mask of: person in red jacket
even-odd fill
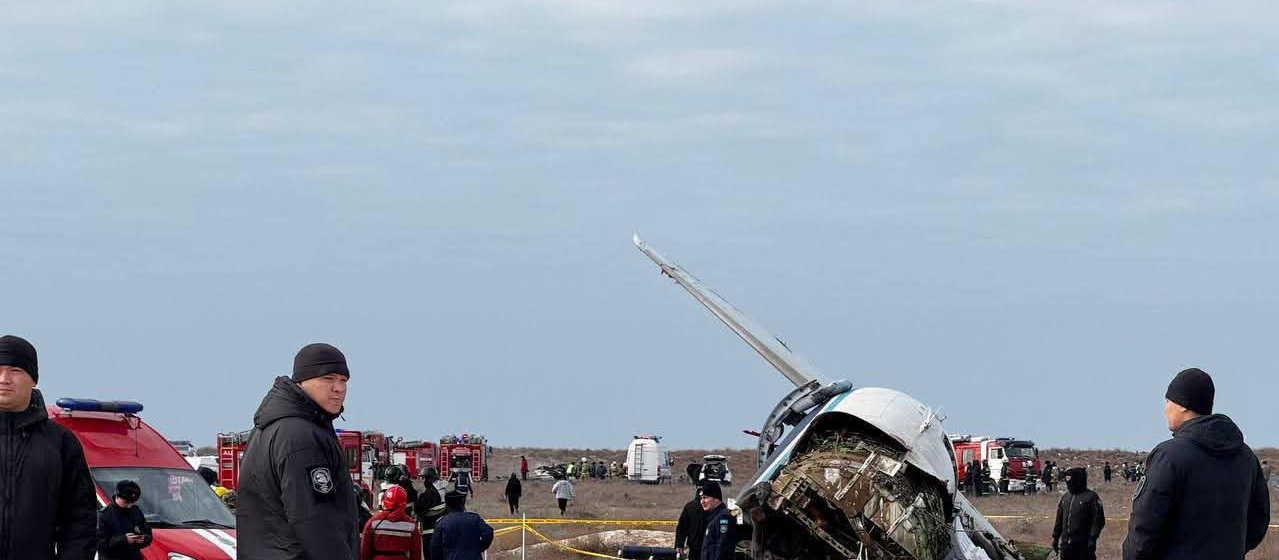
[[[521,454],[520,460],[520,464],[519,468],[521,476],[521,479],[527,481],[527,477],[529,470],[527,459]]]
[[[407,513],[408,495],[402,487],[392,486],[383,493],[381,505],[382,510],[371,518],[364,527],[360,547],[360,560],[422,560],[422,544],[421,535],[416,523]]]

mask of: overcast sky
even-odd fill
[[[301,13],[296,2],[120,2],[6,4],[0,19],[0,284],[5,292],[0,331],[28,336],[39,348],[46,396],[134,399],[146,404],[145,418],[170,438],[210,443],[216,432],[247,429],[260,398],[306,342],[329,341],[348,353],[353,375],[344,426],[424,439],[459,431],[487,433],[494,445],[622,447],[637,433],[658,433],[673,447],[751,446],[741,429],[756,429],[789,384],[629,244],[634,230],[781,337],[831,378],[899,389],[943,410],[948,431],[1035,439],[1041,446],[1148,448],[1167,436],[1160,411],[1165,385],[1178,370],[1197,365],[1215,375],[1218,410],[1234,416],[1253,445],[1279,445],[1275,419],[1279,173],[1279,27],[1270,2],[893,2],[510,0],[329,4]]]

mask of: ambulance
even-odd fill
[[[71,431],[81,443],[95,485],[99,506],[103,508],[112,501],[117,482],[131,479],[140,485],[143,493],[138,503],[153,531],[153,543],[142,551],[144,560],[234,560],[236,556],[235,517],[202,478],[170,443],[138,416],[144,407],[136,402],[63,398],[47,408],[50,419]]]

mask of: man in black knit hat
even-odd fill
[[[701,560],[733,560],[737,538],[736,519],[724,504],[721,486],[717,482],[704,482],[701,487],[700,500],[701,505],[706,515],[705,532],[702,544]]]
[[[0,560],[43,560],[56,558],[60,560],[88,560],[94,557],[97,514],[94,486],[80,442],[69,430],[49,419],[42,395],[35,387],[39,380],[37,352],[29,342],[17,336],[7,335],[0,338],[0,457],[7,458],[0,461]]]
[[[1155,447],[1146,459],[1145,478],[1141,479],[1134,495],[1128,534],[1123,546],[1123,560],[1175,558],[1188,559],[1241,560],[1264,539],[1269,523],[1269,497],[1258,458],[1245,443],[1242,432],[1228,416],[1213,413],[1215,387],[1211,377],[1200,369],[1192,368],[1180,372],[1167,388],[1164,415],[1173,437]]]
[[[344,354],[329,344],[312,344],[303,348],[295,357],[292,377],[278,377],[254,415],[254,428],[241,463],[237,515],[238,555],[247,560],[351,560],[359,556],[357,506],[352,481],[332,424],[342,411],[350,375]]]

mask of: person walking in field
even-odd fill
[[[557,481],[553,486],[551,490],[557,501],[561,516],[565,515],[569,502],[574,499],[574,490],[572,482],[566,478],[557,477]]]

